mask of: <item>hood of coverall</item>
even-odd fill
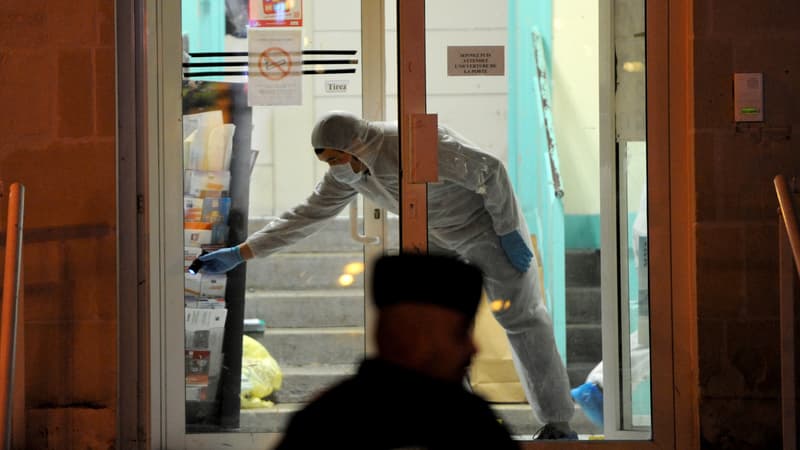
[[[384,133],[380,122],[370,122],[345,111],[331,111],[320,118],[315,125],[311,134],[311,142],[314,149],[329,148],[346,152],[355,156],[369,168],[372,169],[379,153]]]

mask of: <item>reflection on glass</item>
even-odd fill
[[[607,306],[613,303],[617,308],[611,319],[614,326],[603,323],[603,336],[618,344],[605,346],[615,349],[613,354],[603,354],[603,359],[614,362],[604,365],[601,360],[589,372],[585,379],[577,381],[573,395],[583,414],[595,427],[593,433],[603,433],[607,439],[647,440],[651,435],[651,422],[647,231],[647,167],[645,75],[646,71],[644,2],[640,0],[615,0],[609,3],[600,3],[600,34],[610,38],[599,46],[601,77],[608,76],[606,92],[600,92],[601,110],[614,119],[598,122],[614,129],[600,131],[610,142],[602,141],[600,158],[601,174],[606,168],[615,169],[616,173],[611,182],[599,181],[603,198],[608,199],[601,214],[609,231],[602,236],[601,251],[608,265],[603,272],[613,274],[603,278],[603,303]],[[564,12],[560,28],[564,32],[575,18]],[[571,2],[562,0],[553,3],[564,5]],[[579,131],[567,125],[563,125],[573,132]],[[590,99],[597,94],[587,91]],[[563,114],[565,121],[574,119]],[[576,113],[580,118],[580,108],[575,108]],[[561,98],[570,98],[569,92]],[[565,176],[567,185],[571,179]]]
[[[233,176],[240,176],[240,172],[233,170],[234,136],[237,131],[230,106],[236,87],[217,82],[187,81],[183,87],[183,135],[184,185],[183,200],[184,258],[185,280],[184,284],[185,332],[185,382],[187,425],[202,427],[221,424],[220,412],[225,408],[220,400],[223,385],[228,381],[230,371],[224,371],[224,353],[229,350],[223,347],[226,320],[230,311],[227,303],[237,296],[226,294],[229,282],[236,282],[236,278],[229,279],[227,274],[204,273],[199,256],[227,246],[231,236],[230,230],[231,216],[239,207],[232,195],[231,183]],[[188,270],[193,267],[200,270]]]
[[[619,221],[625,227],[627,239],[626,252],[620,255],[620,270],[628,285],[620,292],[627,293],[620,305],[627,320],[620,332],[621,339],[625,339],[625,330],[629,332],[629,342],[623,342],[620,371],[622,385],[621,396],[621,425],[623,430],[650,431],[651,421],[648,269],[647,182],[646,176],[647,164],[646,123],[644,2],[640,0],[616,0],[614,5],[615,13],[615,52],[617,58],[616,132],[619,154],[620,201]]]
[[[491,213],[503,252],[493,253],[485,235],[464,236],[454,248],[485,269],[488,313],[497,327],[475,327],[478,351],[470,371],[470,383],[474,391],[482,394],[516,437],[527,440],[541,432],[542,439],[559,439],[584,435],[592,428],[581,422],[563,423],[573,416],[574,404],[569,391],[568,368],[575,372],[574,362],[570,360],[568,342],[573,336],[566,324],[564,206],[567,198],[563,196],[565,175],[561,143],[555,136],[559,124],[552,109],[558,100],[550,91],[557,81],[551,56],[556,39],[550,2],[512,1],[495,3],[489,10],[479,1],[430,1],[426,3],[427,111],[438,115],[439,123],[464,134],[472,146],[495,157],[474,157],[475,161],[499,160],[510,175],[507,187],[499,188],[493,184],[505,177],[490,168],[473,172],[486,174],[485,190],[478,191]],[[501,272],[506,262],[520,271],[518,250],[525,246],[537,259],[516,281]],[[499,230],[504,220],[513,224],[522,245],[514,245],[511,235]],[[448,231],[436,229],[429,203],[430,238],[434,242]],[[482,230],[471,216],[459,221],[459,230]],[[562,35],[567,42],[581,41],[592,34]],[[473,170],[472,159],[468,158],[461,171]],[[454,196],[452,201],[459,206],[470,202]],[[585,352],[594,364],[601,355]],[[575,16],[587,14],[582,8],[575,8]],[[585,68],[576,64],[577,73],[586,73]],[[570,95],[584,99],[583,92]],[[454,11],[458,11],[458,20],[451,18]],[[539,301],[545,303],[545,308],[537,308]],[[437,205],[446,211],[450,205]]]
[[[361,34],[358,2],[280,1],[262,2],[273,10],[248,14],[248,0],[182,0],[182,29],[185,61],[183,88],[185,270],[203,253],[236,246],[306,200],[329,167],[318,160],[311,145],[311,130],[318,117],[332,109],[362,114],[360,53]],[[364,245],[350,238],[350,219],[347,207],[322,225],[296,230],[260,256],[221,274],[186,271],[184,305],[186,316],[186,433],[232,431],[263,433],[283,431],[290,415],[325,388],[354,372],[365,351],[364,282],[365,276]],[[270,90],[278,85],[240,75],[248,66],[248,58],[235,55],[253,52],[253,44],[286,38],[285,46],[298,45],[297,51],[287,51],[288,60],[264,51],[253,63],[292,90],[288,93]],[[386,222],[389,252],[397,248],[397,216],[390,215]],[[327,61],[344,57],[310,52],[318,50],[346,52],[346,63]],[[237,63],[208,68],[191,63]],[[225,52],[223,57],[206,57],[202,52]],[[357,222],[364,228],[364,213],[358,213]],[[322,68],[310,75],[311,67]],[[369,218],[381,216],[370,211]]]
[[[644,142],[629,142],[627,155],[628,167],[627,176],[628,200],[627,216],[630,224],[628,254],[629,279],[630,337],[629,358],[622,358],[628,361],[628,366],[622,372],[628,376],[627,383],[629,387],[631,402],[631,427],[649,427],[651,423],[650,412],[650,373],[648,256],[647,198],[646,169],[646,150]],[[631,199],[638,199],[638,204]]]
[[[482,148],[499,157],[508,166],[520,204],[541,259],[541,278],[558,348],[566,362],[572,388],[593,387],[582,404],[579,400],[586,391],[572,391],[581,409],[570,423],[583,439],[603,434],[622,439],[648,439],[650,426],[649,327],[647,300],[647,247],[646,206],[639,203],[646,195],[645,17],[643,0],[619,0],[589,3],[576,0],[544,2],[508,0],[489,10],[472,1],[426,1],[427,112],[438,114],[439,121],[462,131]],[[621,302],[622,319],[614,333],[623,337],[623,355],[614,354],[608,368],[627,386],[619,391],[619,398],[604,399],[600,313],[601,301]],[[619,169],[619,191],[613,192],[617,206],[605,214],[615,217],[620,230],[611,243],[600,240],[600,162],[607,163],[605,150]],[[614,286],[615,296],[601,299],[599,253],[620,255],[613,263],[623,286]],[[459,69],[470,63],[489,63],[472,50],[482,46],[485,53],[499,47],[503,52],[504,71],[499,75]],[[493,394],[488,397],[499,414],[527,409],[525,395],[512,399]],[[510,416],[506,421],[512,432],[526,439],[536,430],[538,418],[532,414],[523,419]],[[616,407],[610,422],[629,434],[606,433],[604,426],[604,400]],[[502,299],[490,299],[489,310],[502,311],[507,303]],[[453,61],[457,48],[473,60]],[[604,132],[613,137],[611,145],[600,139]],[[503,374],[516,376],[513,366]],[[458,20],[451,17],[458,10]]]
[[[645,104],[643,0],[615,0],[618,15],[612,24],[599,25],[598,11],[577,0],[553,0],[553,17],[536,13],[545,52],[552,54],[548,75],[554,86],[551,117],[540,97],[521,101],[525,95],[536,91],[531,27],[510,24],[511,12],[535,4],[526,0],[508,0],[489,10],[478,0],[427,1],[428,111],[439,115],[439,121],[464,131],[484,149],[504,161],[515,178],[515,190],[534,236],[543,271],[540,275],[559,350],[566,361],[572,387],[581,386],[591,367],[601,361],[599,333],[584,341],[569,330],[597,327],[570,327],[568,285],[575,273],[565,273],[564,251],[571,248],[590,249],[590,258],[599,252],[597,168],[599,145],[594,134],[601,120],[587,112],[597,111],[599,82],[585,55],[597,55],[597,27],[612,26],[616,31],[613,46],[619,61],[615,79],[617,140],[626,157],[620,217],[627,228],[627,252],[619,266],[627,268],[629,320],[620,332],[631,339],[628,354],[619,370],[628,387],[620,409],[629,412],[629,427],[650,427],[647,267]],[[186,432],[220,431],[281,432],[289,415],[327,386],[352,373],[364,353],[364,246],[350,239],[347,208],[319,232],[265,258],[254,259],[223,276],[186,273],[184,305],[186,313]],[[246,78],[240,76],[189,77],[184,83],[184,220],[186,269],[200,253],[237,244],[306,198],[327,169],[310,147],[310,130],[318,116],[335,109],[362,115],[362,70],[351,73],[303,76],[299,105],[248,106]],[[248,52],[247,1],[183,0],[183,31],[187,53],[202,51]],[[284,3],[284,7],[302,3],[302,26],[301,49],[361,49],[358,2],[305,1]],[[490,46],[504,53],[504,72],[498,75],[449,76],[443,64],[450,46]],[[396,59],[395,4],[387,2],[386,120],[396,120]],[[511,400],[496,400],[494,406],[514,433],[528,438],[538,425],[531,415],[514,415],[526,401],[521,388]],[[386,215],[387,251],[398,251],[397,215]],[[577,414],[572,424],[583,438],[603,431]],[[508,299],[491,299],[490,309],[500,312],[512,306]],[[552,192],[556,175],[563,184],[564,200]],[[531,70],[531,76],[516,84],[517,70]],[[559,139],[546,139],[548,121]],[[506,358],[508,373],[516,375],[510,356]],[[553,165],[552,149],[561,163]],[[580,343],[581,348],[569,347],[568,341]],[[357,217],[361,224],[371,210]]]

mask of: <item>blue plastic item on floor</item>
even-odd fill
[[[593,423],[602,429],[603,427],[603,395],[602,391],[596,384],[587,382],[571,390],[571,394],[574,400],[581,408],[588,419]]]

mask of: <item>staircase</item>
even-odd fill
[[[338,281],[348,263],[363,263],[362,246],[350,239],[348,219],[342,218],[335,220],[319,233],[277,254],[248,262],[245,318],[261,318],[267,324],[265,333],[250,334],[264,345],[281,366],[284,375],[282,388],[272,396],[276,406],[268,409],[242,410],[240,427],[243,432],[278,432],[283,430],[290,415],[322,389],[354,373],[364,353],[363,273],[356,274],[351,285],[342,288]],[[600,357],[599,318],[600,305],[599,282],[599,255],[592,252],[576,252],[567,255],[567,315],[568,319],[567,338],[568,370],[572,386],[579,385]],[[494,409],[515,434],[532,434],[540,425],[534,418],[527,404],[497,404]],[[580,434],[598,432],[578,410],[572,424]],[[250,219],[250,234],[266,225],[267,219]],[[389,236],[389,248],[397,248],[397,236]],[[570,276],[572,270],[580,271],[582,275]]]
[[[571,386],[574,387],[584,383],[587,375],[602,358],[601,319],[600,258],[600,250],[568,250],[566,254],[565,270],[566,288],[567,356],[567,368]]]

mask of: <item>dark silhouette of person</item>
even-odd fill
[[[371,449],[519,449],[517,444],[483,399],[465,389],[462,381],[476,349],[472,336],[473,323],[482,292],[482,272],[476,267],[449,256],[403,254],[378,258],[374,266],[372,290],[379,317],[375,331],[377,355],[362,362],[357,373],[320,395],[293,416],[277,450],[326,448]]]

